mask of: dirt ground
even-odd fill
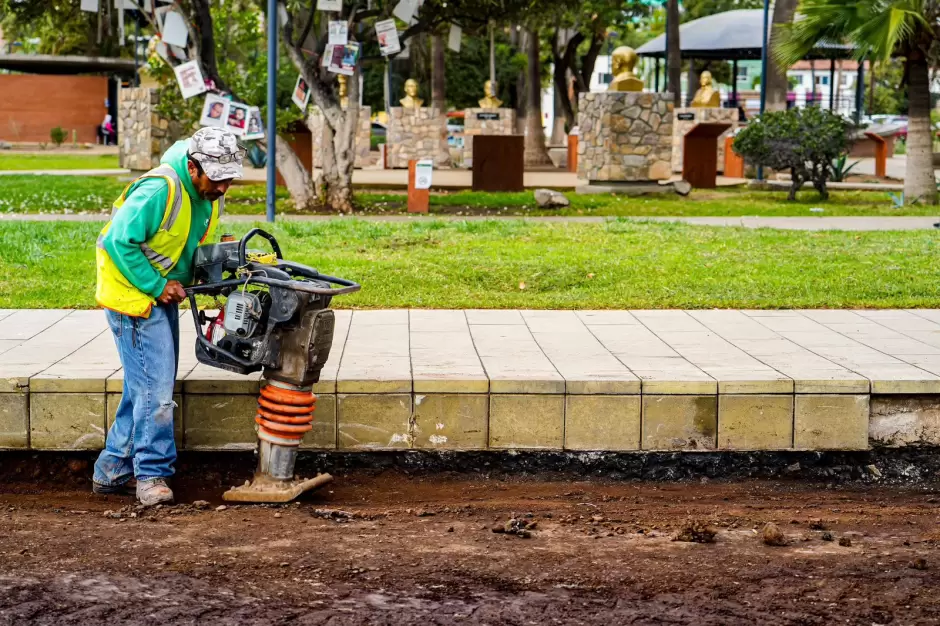
[[[39,471],[0,480],[0,624],[519,624],[940,624],[940,485],[907,486],[829,485],[796,480],[699,480],[680,482],[621,481],[557,475],[546,478],[373,470],[343,470],[334,483],[287,506],[229,506],[222,510],[216,482],[179,480],[180,505],[142,510],[130,498],[92,496],[86,482],[87,461],[70,461],[75,478],[50,480]],[[717,530],[713,544],[672,540],[692,520],[699,535]],[[787,540],[783,548],[764,545],[761,532],[768,521],[777,524]]]

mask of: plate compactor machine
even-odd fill
[[[254,228],[239,241],[226,235],[221,243],[198,247],[194,260],[195,286],[186,289],[197,332],[196,355],[200,363],[242,374],[262,371],[265,381],[261,390],[257,414],[258,464],[254,479],[223,493],[223,500],[237,502],[287,502],[306,491],[323,485],[333,480],[327,473],[306,480],[295,477],[294,470],[298,448],[305,433],[311,430],[317,399],[311,390],[329,356],[334,330],[334,312],[328,308],[334,296],[356,292],[361,286],[351,281],[325,275],[312,268],[283,259],[280,247],[272,234]],[[211,317],[197,307],[196,295],[212,296],[220,303],[217,316]],[[248,250],[248,241],[257,237],[266,239],[274,252]]]

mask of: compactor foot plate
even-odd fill
[[[331,474],[319,474],[315,477],[308,479],[298,479],[291,481],[277,480],[265,475],[256,475],[253,481],[247,481],[244,485],[231,488],[223,494],[223,500],[230,502],[257,503],[285,503],[294,499],[304,492],[318,488],[333,481]]]

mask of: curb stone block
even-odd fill
[[[0,449],[6,448],[11,449],[28,449],[29,439],[28,435],[29,427],[29,396],[25,393],[0,393]]]
[[[104,447],[105,437],[105,409],[106,399],[104,393],[33,393],[29,399],[30,409],[30,448],[40,450],[97,450]]]
[[[257,395],[235,395],[187,394],[183,404],[184,448],[190,450],[247,450],[256,448],[256,425],[254,419],[257,412]]]
[[[413,447],[412,394],[339,394],[337,398],[337,428],[339,449],[408,449]]]
[[[881,446],[900,447],[910,445],[919,445],[940,446],[940,397],[894,396],[874,396],[870,398],[871,410],[869,429],[869,437],[872,443]]]
[[[642,420],[642,450],[716,450],[717,422],[717,395],[702,396],[692,395],[647,395],[643,397]]]
[[[493,394],[490,401],[489,447],[496,449],[559,449],[563,447],[565,395],[505,395]]]
[[[828,450],[868,450],[869,418],[869,395],[797,395],[795,404],[794,433],[794,445],[795,449]]]
[[[718,450],[780,450],[792,448],[793,434],[794,397],[790,395],[738,395],[731,394],[719,396],[718,433]]]
[[[485,449],[487,445],[489,413],[489,397],[485,394],[415,394],[415,416],[414,443],[416,448],[431,449]]]
[[[620,451],[639,450],[641,430],[641,399],[639,395],[610,396],[590,396],[568,395],[566,399],[565,422],[565,450],[601,450]]]
[[[314,413],[313,429],[305,434],[299,449],[309,450],[311,449],[328,450],[336,449],[336,396],[332,394],[317,394],[316,409]]]

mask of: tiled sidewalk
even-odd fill
[[[651,311],[379,310],[338,312],[333,351],[316,390],[319,396],[315,427],[303,446],[320,449],[487,449],[660,450],[864,449],[872,445],[940,444],[940,310],[816,311],[655,310]],[[101,311],[0,310],[0,448],[93,449],[102,446],[105,428],[120,399],[123,372]],[[197,364],[192,348],[195,332],[189,312],[183,312],[178,400],[178,441],[186,449],[244,449],[254,446],[254,409],[261,376],[243,377]]]

